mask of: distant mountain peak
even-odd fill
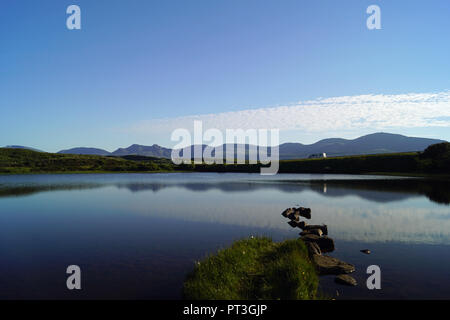
[[[172,150],[167,148],[162,147],[156,144],[151,145],[153,146],[148,146],[136,144],[133,144],[127,148],[119,148],[111,154],[115,156],[136,155],[147,156],[151,157],[170,158]]]
[[[292,143],[284,143],[279,146],[279,151],[280,159],[290,159],[307,158],[312,154],[327,153],[328,156],[339,156],[369,154],[405,152],[422,151],[430,145],[442,142],[442,140],[423,138],[410,137],[398,134],[394,134],[385,132],[377,132],[353,139],[333,138],[323,139],[312,144]],[[126,148],[119,148],[111,153],[103,149],[79,147],[60,151],[60,153],[90,154],[120,156],[137,155],[142,156],[166,158],[171,158],[172,149],[163,147],[157,144],[148,146],[137,144],[133,144]],[[195,146],[190,145],[192,155]],[[202,150],[207,146],[202,145]]]
[[[112,154],[111,153],[103,149],[96,148],[82,147],[78,147],[69,149],[65,150],[62,150],[57,153],[66,154],[75,154],[94,155],[100,155],[104,156]]]

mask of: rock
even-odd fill
[[[328,232],[327,225],[308,225],[304,224],[306,225],[302,228],[304,231],[312,229],[320,229],[323,233],[324,235],[328,235]]]
[[[295,213],[291,213],[288,217],[290,219],[294,221],[299,221],[299,215]]]
[[[313,260],[318,270],[320,275],[327,275],[332,274],[336,275],[345,274],[351,273],[355,271],[355,267],[352,265],[335,258],[328,256],[315,254],[313,256]]]
[[[324,234],[323,233],[321,229],[312,229],[308,230],[300,232],[301,237],[302,236],[309,235],[309,234],[316,235],[320,237]]]
[[[287,223],[293,228],[297,227],[298,225],[298,223],[296,221],[292,220]]]
[[[365,250],[360,250],[361,252],[366,254],[370,254],[372,252],[368,249],[363,249]]]
[[[306,218],[307,219],[311,219],[311,209],[309,208],[300,207],[298,208],[294,208],[296,214],[297,212],[298,214],[298,215]]]
[[[307,222],[301,221],[297,223],[298,227],[302,229],[302,231],[304,227],[305,229],[306,223]]]
[[[320,236],[313,234],[307,234],[303,236],[302,235],[301,239],[306,242],[308,241],[317,243],[320,248],[322,252],[331,252],[335,250],[334,240],[325,236],[320,237]]]
[[[321,251],[320,248],[317,243],[313,242],[307,242],[304,244],[306,244],[308,251],[308,252],[311,257],[315,255],[315,254],[320,255],[321,255]]]
[[[306,242],[306,241],[310,241],[314,242],[318,240],[320,237],[316,236],[318,235],[314,235],[312,234],[308,233],[301,237],[302,240]]]
[[[335,277],[335,282],[341,284],[349,286],[356,286],[357,284],[357,280],[352,277],[346,274],[342,274]]]
[[[292,213],[294,212],[294,209],[292,208],[288,208],[282,212],[282,216],[287,217]]]
[[[323,236],[323,233],[321,229],[311,229],[306,232],[311,232],[309,233],[314,234],[320,237]]]
[[[300,227],[304,226],[304,222],[302,221],[299,222],[294,220],[292,220],[288,222],[289,225],[294,228],[297,227],[302,228]]]

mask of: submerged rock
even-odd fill
[[[366,254],[370,254],[372,252],[368,249],[363,249],[365,250],[360,250],[361,252]]]
[[[303,236],[302,235],[301,239],[306,242],[313,242],[317,243],[320,248],[322,252],[331,252],[335,250],[334,240],[326,236],[321,237],[317,235],[313,234],[307,234]]]
[[[336,258],[324,255],[313,254],[313,260],[318,270],[320,275],[327,275],[332,274],[336,275],[345,274],[351,273],[355,271],[355,267],[348,263],[342,261]]]
[[[357,280],[352,277],[346,274],[342,274],[335,277],[335,282],[341,284],[349,286],[356,286],[357,284]]]

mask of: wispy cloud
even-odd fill
[[[382,94],[370,95],[346,96],[303,101],[293,105],[253,109],[213,114],[196,115],[165,119],[156,119],[139,122],[127,130],[140,134],[170,132],[177,128],[191,129],[194,119],[203,121],[204,128],[216,128],[221,130],[242,128],[243,129],[277,128],[281,130],[298,130],[305,133],[316,133],[333,131],[366,130],[384,130],[392,128],[441,127],[450,127],[450,91],[434,93],[418,93],[387,95]]]

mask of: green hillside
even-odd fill
[[[58,154],[39,152],[23,149],[0,148],[0,173],[27,173],[102,172],[154,172],[178,170],[208,172],[260,172],[261,164],[231,164],[197,165],[192,164],[175,166],[169,159],[143,156],[125,156],[121,157],[88,155]],[[450,143],[441,143],[430,146],[423,152],[368,155],[337,157],[322,159],[281,160],[279,166],[279,173],[339,173],[356,174],[379,173],[402,174],[429,174],[450,176]]]
[[[148,172],[171,171],[174,169],[170,160],[165,159],[151,158],[138,161],[129,160],[118,157],[111,157],[88,155],[59,154],[39,152],[23,149],[0,148],[0,173],[18,174],[21,173],[42,173],[103,172]]]
[[[321,159],[310,159],[282,160],[279,164],[279,173],[318,173],[361,174],[373,173],[424,174],[439,174],[450,175],[450,143],[439,143],[429,147],[423,152],[382,154],[336,157]],[[257,164],[253,165],[249,164],[230,164],[226,165],[192,165],[190,170],[201,171],[224,172],[259,172],[261,165]]]

